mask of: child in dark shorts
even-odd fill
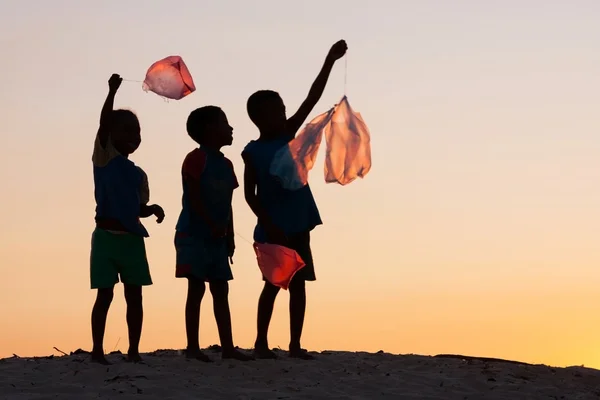
[[[245,163],[244,182],[245,199],[257,218],[257,223],[254,233],[254,240],[258,242],[279,244],[296,250],[306,264],[304,268],[297,272],[290,283],[290,336],[289,353],[291,357],[305,359],[313,358],[300,344],[306,305],[305,281],[312,281],[316,279],[310,244],[310,232],[322,222],[309,185],[294,191],[284,189],[269,172],[270,165],[276,152],[292,140],[322,95],[334,63],[344,55],[347,49],[346,43],[342,40],[333,45],[327,56],[323,67],[312,86],[307,97],[295,114],[288,120],[284,103],[278,93],[268,90],[258,91],[248,98],[247,107],[249,116],[261,133],[258,140],[251,141],[245,148],[242,154]],[[264,287],[259,300],[257,322],[257,334],[254,351],[256,358],[276,358],[275,353],[268,348],[268,329],[279,288],[265,280]]]
[[[206,362],[212,361],[199,348],[199,318],[201,301],[205,292],[205,282],[208,282],[213,297],[214,313],[218,328],[222,350],[222,358],[230,358],[244,361],[253,358],[235,349],[233,343],[231,321],[228,299],[229,281],[233,279],[230,262],[235,250],[233,224],[232,199],[234,190],[239,186],[232,163],[220,151],[221,147],[231,145],[233,140],[233,128],[229,125],[226,115],[220,108],[213,106],[206,106],[195,110],[189,116],[187,122],[187,130],[190,137],[201,146],[186,155],[182,168],[182,178],[183,190],[182,209],[176,227],[175,244],[177,256],[176,263],[176,277],[188,279],[188,291],[185,311],[187,342],[186,356]]]

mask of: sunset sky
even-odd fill
[[[320,68],[330,46],[342,37],[348,44],[348,98],[353,108],[361,113],[372,134],[373,169],[368,176],[345,187],[323,183],[323,152],[311,176],[311,184],[325,224],[314,231],[313,245],[318,281],[308,284],[308,306],[303,345],[311,350],[359,350],[425,354],[452,353],[505,358],[562,366],[577,364],[600,368],[600,3],[596,0],[497,0],[249,1],[161,1],[3,0],[0,4],[0,113],[0,180],[0,357],[48,355],[54,346],[66,351],[91,348],[90,318],[95,292],[89,289],[89,257],[94,211],[91,153],[109,77],[114,72],[132,80],[142,80],[149,65],[168,55],[182,55],[194,78],[198,90],[183,100],[166,102],[155,94],[143,92],[139,83],[123,82],[115,105],[135,110],[141,121],[143,142],[132,159],[149,173],[151,201],[162,205],[168,215],[161,226],[148,218],[148,255],[155,284],[144,291],[145,320],[141,350],[185,347],[184,314],[186,282],[175,278],[174,228],[181,204],[180,164],[195,144],[185,133],[186,116],[196,107],[211,104],[223,107],[234,129],[234,145],[224,150],[242,179],[241,149],[258,134],[244,110],[248,95],[259,89],[279,90],[291,114],[299,106]],[[249,349],[255,337],[256,304],[262,284],[251,245],[242,238],[251,239],[255,220],[239,188],[233,198],[238,237],[230,299],[236,344]],[[105,350],[128,349],[122,286],[118,286],[107,326]],[[288,348],[288,293],[280,293],[270,333],[270,345]],[[327,110],[344,95],[344,59],[335,66],[326,91],[310,118]],[[201,311],[201,346],[219,342],[209,294]]]

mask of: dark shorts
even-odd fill
[[[311,281],[315,281],[316,277],[313,258],[310,243],[310,231],[300,233],[288,236],[288,243],[272,243],[283,245],[296,251],[300,256],[306,265],[296,273],[292,279],[292,281],[298,280]],[[262,280],[266,280],[264,276]]]
[[[208,282],[215,281],[228,281],[233,279],[232,271],[230,267],[227,248],[227,243],[225,239],[216,239],[193,236],[178,232],[175,236],[176,258],[176,277],[181,278],[194,278]]]

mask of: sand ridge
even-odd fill
[[[66,356],[30,358],[13,357],[0,360],[0,399],[7,399],[283,399],[427,399],[432,400],[517,399],[600,399],[600,371],[581,367],[557,368],[498,360],[450,355],[433,357],[413,355],[394,355],[382,352],[374,353],[327,351],[313,354],[318,358],[312,361],[293,360],[279,350],[280,359],[244,362],[220,359],[217,351],[208,349],[208,353],[216,362],[210,364],[187,359],[178,350],[158,350],[144,355],[145,364],[127,364],[119,352],[107,356],[114,365],[103,366],[89,362],[89,355],[79,351]]]

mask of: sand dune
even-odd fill
[[[208,352],[217,362],[210,364],[187,360],[176,350],[160,350],[145,355],[145,364],[131,364],[123,362],[121,354],[113,354],[108,357],[114,365],[106,366],[90,363],[87,354],[75,354],[59,357],[23,358],[14,357],[0,360],[0,399],[11,399],[249,399],[428,399],[432,400],[473,399],[600,399],[600,371],[580,367],[556,368],[457,356],[438,357],[340,352],[324,352],[316,354],[317,360],[303,361],[288,359],[282,351],[280,360],[246,362],[220,361],[217,353]]]

